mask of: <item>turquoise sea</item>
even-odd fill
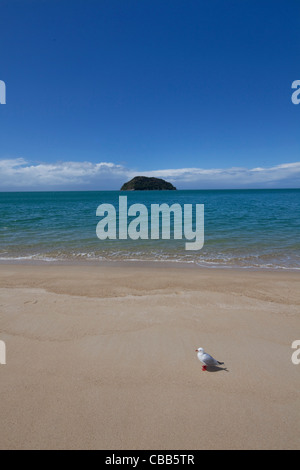
[[[144,260],[192,263],[204,267],[231,267],[300,270],[300,189],[276,190],[212,190],[124,192],[114,191],[64,192],[0,192],[0,262],[25,262],[40,261],[50,263],[65,261],[88,262],[95,262],[103,260]],[[134,203],[141,203],[150,209],[150,204],[204,204],[205,224],[205,240],[203,248],[198,251],[185,251],[185,240],[113,240],[99,240],[96,234],[96,226],[100,219],[96,215],[96,208],[103,203],[113,204],[117,208],[120,195],[128,197],[128,206]]]

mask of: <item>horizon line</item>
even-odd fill
[[[132,190],[110,189],[86,189],[68,190],[70,189],[62,190],[64,189],[56,190],[6,190],[4,191],[0,189],[0,193],[32,193],[32,192],[36,193],[59,192],[65,192],[63,193],[72,192],[121,192],[123,193],[128,192],[132,193],[133,192],[140,192],[144,193],[147,192],[172,192],[174,195],[174,191],[167,190]],[[282,190],[282,191],[289,190],[300,190],[300,187],[287,187],[283,188],[277,187],[272,188],[207,188],[203,189],[199,188],[181,189],[176,189],[175,191],[261,191]]]

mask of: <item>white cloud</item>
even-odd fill
[[[189,168],[149,171],[142,173],[146,176],[152,176],[161,177],[168,180],[180,188],[185,189],[193,188],[198,189],[221,188],[244,188],[283,187],[300,187],[300,162],[288,163],[268,168],[256,168],[250,169],[241,167],[205,169],[197,168]]]
[[[104,189],[109,189],[120,186],[124,181],[127,176],[126,171],[122,166],[107,162],[94,163],[88,162],[69,162],[41,163],[35,164],[28,162],[22,158],[7,160],[0,160],[0,190],[49,190]]]
[[[187,168],[146,171],[141,170],[135,171],[110,162],[93,163],[88,161],[79,162],[34,163],[26,161],[23,157],[14,159],[0,159],[0,190],[4,191],[21,190],[78,190],[89,189],[93,190],[112,189],[119,189],[124,182],[137,175],[161,177],[173,183],[178,189],[243,188],[300,187],[300,162],[286,163],[268,168],[257,167],[250,169],[241,167],[204,169],[200,168]]]

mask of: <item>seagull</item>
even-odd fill
[[[223,365],[224,363],[225,362],[220,362],[215,359],[210,355],[204,352],[204,349],[200,347],[201,348],[199,348],[195,350],[198,354],[197,355],[198,358],[203,364],[202,370],[205,371],[207,370],[207,366],[214,366]]]

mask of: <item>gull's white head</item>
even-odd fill
[[[200,347],[194,351],[196,351],[196,352],[204,354],[202,353],[204,353],[204,349]]]

